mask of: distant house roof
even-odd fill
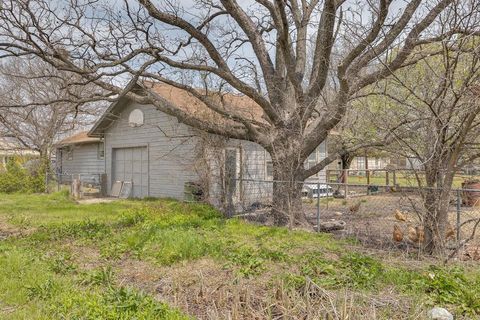
[[[97,137],[92,137],[88,136],[88,131],[83,131],[68,137],[56,143],[56,146],[59,147],[70,145],[82,144],[95,143],[96,143],[102,140],[101,139]]]
[[[0,155],[6,156],[15,155],[33,155],[37,154],[37,152],[33,150],[26,147],[15,138],[13,137],[0,137]]]

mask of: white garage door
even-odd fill
[[[116,181],[132,181],[133,183],[132,197],[143,197],[148,196],[148,156],[147,147],[131,147],[129,148],[117,148],[113,149],[112,164],[112,183]]]

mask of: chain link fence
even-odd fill
[[[307,182],[298,182],[301,189],[302,207],[308,221],[316,231],[329,231],[340,237],[353,239],[368,247],[404,249],[408,252],[420,252],[425,235],[423,228],[424,219],[427,214],[425,198],[430,194],[440,193],[441,189],[421,189],[417,187],[405,187],[397,186]],[[448,197],[446,201],[448,220],[445,233],[444,245],[450,252],[454,252],[461,259],[480,260],[480,232],[476,234],[476,228],[480,222],[480,190],[472,189],[454,189],[441,198]],[[275,184],[282,184],[288,182],[260,180],[237,180],[230,197],[231,207],[234,211],[234,215],[254,222],[269,223],[269,215],[273,206],[273,190]]]

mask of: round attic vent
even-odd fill
[[[129,126],[134,127],[138,127],[143,125],[144,123],[144,116],[143,112],[139,109],[135,109],[129,114],[128,123],[129,121]]]

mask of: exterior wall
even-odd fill
[[[116,148],[141,147],[147,147],[149,180],[148,185],[148,196],[161,197],[171,197],[184,200],[184,187],[186,182],[195,181],[198,177],[193,167],[196,152],[195,148],[197,140],[190,128],[178,122],[175,118],[159,111],[149,105],[141,105],[131,102],[126,104],[119,117],[105,133],[105,152],[108,193],[110,194],[112,183],[112,150]],[[128,123],[129,113],[135,109],[140,109],[144,114],[144,125],[137,127],[131,127]]]
[[[406,162],[406,169],[417,170],[423,170],[424,168],[424,167],[421,160],[417,158],[413,157],[409,158],[408,158]]]
[[[305,164],[305,167],[309,168],[311,166],[319,162],[324,159],[328,156],[327,143],[325,140],[324,142],[322,142],[310,156],[307,160]],[[310,177],[305,181],[315,183],[317,182],[322,183],[326,183],[326,170],[324,167],[324,169],[317,173],[317,174]]]
[[[237,168],[237,181],[233,199],[237,207],[248,209],[253,205],[262,204],[271,204],[273,188],[273,177],[267,168],[271,158],[269,154],[259,145],[253,142],[236,140],[229,140],[224,149],[231,149],[236,150]],[[212,175],[210,190],[210,202],[219,207],[222,196],[222,192],[225,192],[222,188],[223,179],[220,166],[222,165],[222,161],[212,161],[211,169]],[[328,155],[325,146],[323,142],[310,157],[310,163],[307,159],[305,166],[313,165],[322,160]],[[307,183],[326,183],[326,172],[323,170],[317,174],[307,179]]]
[[[90,143],[86,144],[71,145],[73,158],[70,160],[67,159],[66,147],[57,149],[57,172],[63,174],[98,174],[105,173],[105,159],[98,159],[98,151],[99,143]]]

